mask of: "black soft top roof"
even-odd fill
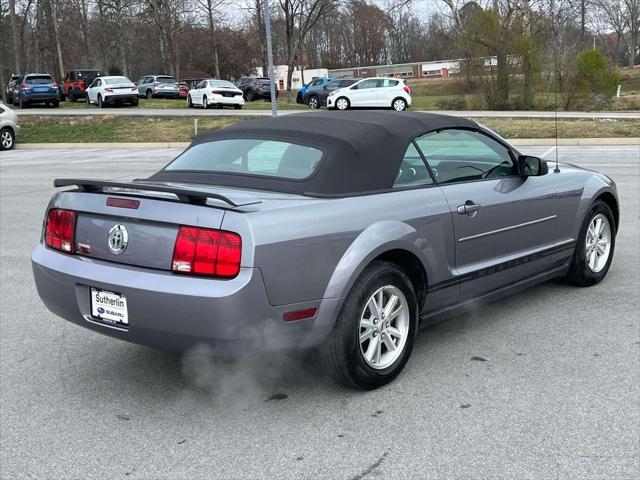
[[[284,141],[319,148],[324,154],[318,169],[310,178],[299,180],[231,173],[193,172],[162,170],[147,179],[154,181],[172,181],[213,184],[245,188],[260,189],[318,196],[330,195],[343,196],[390,189],[393,183],[408,145],[414,138],[428,132],[451,127],[478,129],[478,124],[465,118],[418,112],[368,111],[330,112],[326,111],[286,115],[281,117],[244,121],[224,129],[197,137],[189,148],[196,145],[221,139],[240,138],[262,138]]]

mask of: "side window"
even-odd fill
[[[432,178],[420,154],[412,142],[407,148],[392,188],[402,188],[425,185],[430,185],[434,183]]]
[[[206,81],[201,81],[196,85],[195,89],[201,89],[205,88],[206,84]]]
[[[399,82],[397,80],[389,79],[384,79],[382,82],[381,88],[382,87],[393,87],[397,86]]]
[[[487,136],[473,131],[451,129],[430,133],[416,139],[417,146],[422,152],[433,172],[439,184],[479,180],[489,178],[498,178],[515,174],[514,164],[508,151],[505,147]]]
[[[372,79],[370,80],[365,80],[357,84],[357,89],[363,89],[376,88],[378,85],[378,80],[376,79]]]

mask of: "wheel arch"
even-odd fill
[[[595,201],[600,200],[607,204],[611,210],[614,216],[615,226],[617,232],[619,225],[619,217],[620,213],[619,210],[619,206],[617,198],[612,193],[608,191],[604,191],[598,195],[595,199]]]
[[[420,307],[425,303],[428,286],[428,279],[432,273],[428,260],[431,249],[426,239],[411,226],[403,222],[397,221],[382,221],[374,224],[365,229],[352,243],[339,261],[327,285],[323,298],[345,298],[365,268],[375,261],[382,260],[394,263],[404,270],[414,286]]]

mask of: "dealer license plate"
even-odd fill
[[[95,288],[91,288],[91,308],[92,316],[104,322],[122,326],[128,326],[128,314],[126,296],[117,293]]]

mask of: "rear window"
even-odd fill
[[[118,76],[120,77],[103,78],[104,83],[107,85],[126,85],[131,84],[131,81],[127,78],[123,76]]]
[[[177,83],[177,81],[175,78],[171,77],[157,77],[156,81],[160,82],[161,83]]]
[[[26,77],[25,82],[25,83],[30,85],[45,84],[49,84],[54,83],[54,81],[52,77],[48,75],[39,75],[35,76],[30,76]]]
[[[166,167],[164,171],[193,171],[268,176],[289,179],[303,179],[312,175],[317,169],[323,155],[322,151],[316,148],[286,142],[260,139],[225,139],[199,144],[187,150]]]
[[[234,84],[230,82],[221,80],[214,80],[209,82],[212,88],[236,88]]]

